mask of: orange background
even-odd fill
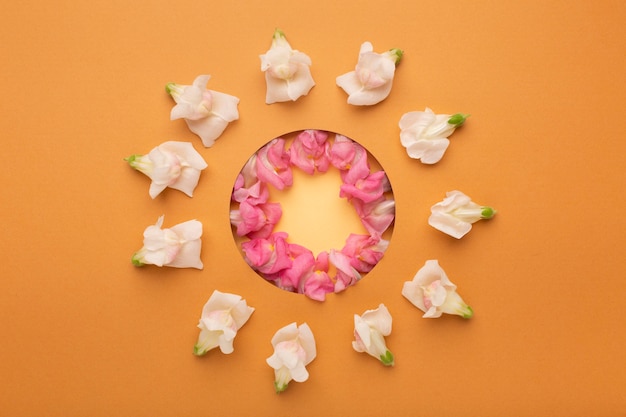
[[[206,1],[6,1],[0,6],[1,132],[3,145],[0,262],[1,287],[0,416],[70,416],[335,415],[626,416],[626,343],[624,233],[626,229],[624,103],[626,96],[626,3],[619,1],[399,1],[391,2],[283,1],[210,2]],[[397,199],[396,225],[387,255],[371,274],[353,288],[321,304],[274,288],[258,278],[239,256],[228,223],[229,195],[237,172],[251,153],[275,136],[307,127],[338,131],[366,145],[387,171]],[[232,123],[213,148],[205,149],[182,121],[168,120],[173,103],[163,90],[167,81],[188,84],[201,72],[213,75],[208,87],[240,97],[240,120]],[[129,168],[122,158],[134,153],[145,153],[165,140],[191,141],[208,163],[193,198],[169,189],[153,201],[148,196],[149,179]],[[142,231],[164,213],[166,227],[195,217],[203,223],[203,271],[131,266],[130,255],[142,246]],[[312,72],[317,84],[308,96],[294,103],[264,105],[265,87],[258,56],[268,49],[275,26],[284,30],[293,46],[313,58]],[[377,51],[398,47],[406,51],[389,98],[373,108],[350,107],[334,79],[354,67],[360,43],[369,39]],[[408,158],[399,141],[399,116],[428,106],[440,113],[471,112],[469,121],[451,137],[451,146],[440,163],[430,167]],[[201,359],[192,355],[201,308],[214,289],[241,294],[257,310],[236,337],[233,355],[213,351]],[[399,293],[403,284],[429,259],[437,259],[476,314],[469,322],[454,316],[429,321]],[[273,352],[269,341],[277,329],[293,321],[310,324],[317,340],[318,356],[308,367],[311,379],[276,396],[273,389],[273,371],[264,361]],[[430,207],[452,189],[460,189],[478,202],[499,209],[494,220],[480,222],[460,242],[427,226]],[[387,344],[396,356],[396,366],[390,369],[351,348],[353,317],[383,302],[395,319]]]

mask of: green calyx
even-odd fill
[[[201,356],[205,355],[208,351],[203,351],[202,347],[200,344],[196,344],[195,346],[194,344],[193,354],[197,356]]]
[[[496,214],[496,210],[491,207],[487,206],[481,208],[481,218],[484,219],[490,219]]]
[[[177,87],[176,83],[170,82],[171,83],[167,83],[165,87],[165,92],[166,90],[167,94],[172,95],[174,91],[175,91]]]
[[[462,316],[465,319],[470,319],[473,315],[474,314],[473,310],[470,306],[466,306],[466,309],[463,311]]]
[[[280,384],[276,381],[274,382],[275,392],[278,394],[286,390],[288,386],[288,384]]]
[[[137,254],[135,254],[131,259],[132,264],[137,267],[141,267],[145,265],[144,263],[140,261],[140,260],[137,256]]]
[[[384,355],[381,355],[380,357],[380,361],[386,366],[393,366],[394,364],[394,357],[392,353],[388,350],[387,350]]]
[[[448,123],[453,125],[457,127],[459,127],[465,123],[466,119],[471,115],[467,114],[458,113],[453,115],[449,118]]]
[[[286,37],[284,33],[281,29],[277,28],[276,28],[274,33],[273,35],[273,39],[287,38]]]
[[[393,58],[396,66],[399,64],[404,54],[402,50],[397,48],[392,48],[394,49],[390,49],[389,51]]]

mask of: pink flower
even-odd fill
[[[285,140],[281,138],[275,138],[260,149],[257,153],[256,171],[258,179],[272,185],[279,190],[292,185],[293,179],[290,163],[290,156],[288,150],[285,149]]]
[[[384,197],[380,197],[380,198],[371,202],[365,203],[359,199],[354,199],[351,201],[364,226],[369,233],[374,236],[381,236],[390,226],[394,222],[395,216],[395,201],[392,199],[387,199]]]
[[[296,166],[308,174],[314,174],[316,167],[319,172],[325,172],[328,170],[330,163],[328,152],[330,145],[327,140],[328,136],[327,132],[319,130],[304,130],[294,140],[290,148],[290,160],[291,164]]]
[[[329,264],[329,256],[328,252],[321,252],[317,257],[313,270],[311,273],[300,281],[300,292],[303,293],[310,298],[319,301],[324,301],[327,293],[334,292],[334,283],[328,274]]]
[[[359,272],[366,273],[372,270],[373,268],[382,258],[388,246],[389,242],[378,237],[374,236],[366,235],[350,234],[346,241],[344,248],[342,248],[341,253],[347,256],[352,267]]]
[[[245,200],[240,203],[238,210],[231,210],[230,215],[231,224],[236,227],[236,232],[238,236],[247,236],[251,238],[267,238],[272,232],[275,225],[279,220],[282,215],[282,210],[279,203],[270,203],[252,204],[249,200]]]
[[[339,251],[331,250],[329,257],[330,262],[337,270],[335,279],[336,279],[334,292],[341,292],[349,286],[353,285],[361,279],[361,274],[352,265],[352,258],[349,256]]]
[[[370,170],[367,151],[360,145],[354,141],[341,135],[336,135],[335,141],[330,151],[331,162],[340,172],[341,178],[344,183],[355,184],[358,180],[366,178],[370,174]]]
[[[287,267],[273,274],[267,275],[266,279],[272,281],[280,288],[290,291],[296,291],[300,287],[300,283],[303,278],[304,277],[311,273],[315,263],[315,258],[312,252],[308,249],[302,246],[295,244],[288,244],[288,255],[291,260],[291,264]]]
[[[258,180],[256,162],[257,164],[257,157],[255,153],[246,163],[237,177],[233,188],[232,199],[233,200],[240,203],[246,200],[252,204],[259,204],[267,202],[269,195],[269,191],[266,184],[263,182]]]
[[[287,234],[283,232],[277,232],[270,235],[267,239],[257,238],[242,243],[242,249],[244,252],[246,261],[252,268],[261,273],[266,274],[274,274],[281,270],[290,267],[292,262],[288,252]]]
[[[456,291],[456,286],[448,278],[445,272],[439,265],[437,260],[428,260],[422,268],[417,272],[412,281],[405,282],[402,291],[402,295],[406,298],[414,305],[424,312],[423,318],[439,318],[443,313],[460,315],[464,318],[471,318],[473,314],[473,310],[466,304]]]
[[[358,61],[356,65],[355,70],[342,75],[336,78],[336,83],[340,87],[349,95],[348,100],[348,104],[359,105],[373,105],[385,99],[389,94],[391,90],[396,67],[402,56],[402,51],[398,49],[393,49],[381,54],[373,52],[373,45],[369,42],[364,42],[360,48]]]
[[[354,184],[346,183],[342,184],[340,188],[340,196],[350,199],[358,199],[366,203],[372,202],[377,200],[382,196],[388,184],[388,180],[385,175],[384,171],[378,171],[368,175],[367,177],[357,180]]]

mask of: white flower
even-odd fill
[[[174,83],[167,84],[166,90],[172,97],[177,104],[172,108],[170,116],[171,120],[183,118],[191,131],[201,137],[204,147],[211,147],[215,141],[224,131],[229,123],[239,118],[238,108],[239,98],[223,93],[206,89],[210,75],[200,75],[194,80],[193,85],[181,85]]]
[[[168,141],[154,148],[146,155],[132,155],[125,159],[131,167],[148,176],[152,181],[149,191],[150,195],[153,199],[167,187],[179,190],[191,197],[200,177],[200,172],[207,167],[206,162],[190,143],[184,142]]]
[[[160,216],[156,224],[146,228],[144,232],[144,246],[132,256],[132,263],[137,266],[142,266],[148,264],[181,268],[191,267],[192,268],[202,269],[203,265],[200,259],[202,228],[202,224],[196,220],[192,220],[179,224],[167,229],[162,229],[164,216]]]
[[[401,143],[406,149],[409,156],[414,159],[418,159],[425,164],[433,164],[437,162],[441,159],[449,144],[449,136],[454,132],[456,128],[461,126],[469,115],[460,114],[460,113],[454,115],[440,114],[436,115],[430,108],[426,108],[425,111],[417,111],[405,113],[401,118],[399,122],[399,126],[401,130],[400,137]]]
[[[354,332],[355,339],[352,343],[353,348],[358,352],[365,352],[379,360],[386,366],[394,366],[394,358],[392,353],[387,348],[384,337],[390,335],[392,328],[392,318],[388,310],[384,304],[380,304],[378,308],[374,310],[368,310],[361,316],[354,314],[354,323],[355,327]]]
[[[271,48],[264,54],[260,55],[261,65],[261,69],[265,74],[267,88],[266,95],[266,103],[271,104],[276,102],[295,101],[300,97],[307,94],[315,84],[310,71],[311,60],[309,56],[297,50],[292,49],[283,32],[276,28],[273,36]]]
[[[276,332],[271,341],[274,348],[274,352],[270,357],[266,359],[267,364],[275,369],[275,389],[277,393],[284,391],[291,380],[298,382],[303,382],[307,380],[309,376],[306,366],[316,357],[316,346],[313,334],[307,323],[304,323],[298,327],[295,322],[282,328]]]
[[[194,347],[194,354],[200,356],[205,354],[210,350],[219,346],[222,353],[229,354],[234,351],[233,342],[238,330],[246,323],[255,309],[248,306],[246,302],[240,295],[225,293],[215,290],[203,308],[201,317],[198,326],[201,330],[197,342]]]
[[[470,197],[459,191],[454,191],[446,192],[446,198],[441,202],[437,203],[431,207],[431,213],[428,222],[431,226],[449,235],[459,239],[469,232],[472,227],[472,223],[482,219],[490,219],[497,213],[494,209],[488,206],[481,206],[471,201]]]
[[[448,278],[445,272],[439,265],[437,260],[428,260],[422,268],[417,272],[412,281],[405,282],[402,291],[402,295],[408,299],[411,303],[420,309],[425,312],[423,318],[435,318],[440,317],[443,313],[460,315],[464,318],[469,318],[473,316],[473,311],[462,299],[456,292],[456,286]]]
[[[385,99],[389,94],[391,90],[396,67],[400,62],[403,52],[399,49],[392,49],[381,54],[373,52],[373,45],[369,42],[364,42],[360,48],[359,57],[354,71],[349,72],[336,78],[336,83],[340,87],[349,95],[348,100],[348,104],[359,105],[374,105]]]

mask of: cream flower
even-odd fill
[[[409,156],[414,159],[418,159],[425,164],[433,164],[439,161],[443,156],[449,144],[449,137],[455,130],[463,124],[469,115],[464,115],[459,113],[451,116],[446,114],[435,115],[430,108],[426,108],[425,111],[417,111],[405,113],[401,118],[399,122],[399,126],[401,130],[400,137],[401,143],[406,149]]]
[[[131,167],[148,176],[152,181],[149,191],[150,195],[153,199],[167,187],[179,190],[191,197],[200,177],[200,172],[207,167],[206,162],[190,143],[184,142],[168,141],[154,148],[146,155],[132,155],[125,159]]]
[[[172,97],[177,104],[172,108],[170,116],[171,120],[183,118],[191,131],[200,137],[205,147],[211,147],[215,141],[224,131],[229,123],[239,118],[238,108],[239,98],[223,93],[206,89],[210,75],[200,75],[194,81],[192,85],[181,85],[174,83],[167,84],[166,90]]]
[[[261,65],[261,69],[265,74],[267,88],[266,95],[266,103],[271,104],[277,102],[294,101],[308,93],[315,84],[310,71],[311,60],[309,56],[297,50],[292,49],[283,32],[278,29],[276,29],[273,35],[271,48],[264,54],[260,55]]]
[[[460,315],[464,318],[471,318],[474,312],[461,298],[456,291],[456,286],[448,278],[445,272],[439,265],[437,260],[428,260],[422,268],[417,272],[412,281],[405,282],[402,291],[402,295],[408,299],[411,303],[420,309],[425,312],[423,318],[439,318],[443,313]]]
[[[355,105],[374,105],[385,99],[389,94],[391,90],[396,67],[399,63],[402,57],[403,53],[400,49],[392,49],[381,54],[373,52],[373,45],[369,42],[364,42],[360,48],[359,57],[355,70],[337,77],[335,82],[349,95],[347,103]]]
[[[446,192],[446,197],[443,201],[436,204],[431,207],[431,215],[427,222],[433,227],[449,235],[459,239],[469,232],[472,227],[472,223],[482,219],[490,219],[496,214],[496,210],[488,206],[481,206],[471,201],[470,197],[459,191],[454,191]]]
[[[392,317],[384,304],[380,304],[378,308],[374,310],[368,310],[361,316],[354,314],[354,323],[355,327],[354,332],[355,339],[352,343],[353,348],[358,352],[365,352],[370,355],[379,360],[386,366],[394,366],[394,356],[387,348],[384,337],[390,335],[392,328]]]
[[[200,333],[197,342],[194,347],[194,354],[200,356],[205,354],[210,350],[219,346],[222,353],[229,354],[234,351],[233,342],[238,330],[246,323],[255,309],[248,306],[246,302],[240,295],[225,293],[215,290],[203,308],[201,317],[198,326]]]
[[[298,382],[303,382],[307,380],[309,376],[306,366],[316,357],[316,346],[313,334],[308,324],[304,323],[298,327],[295,322],[282,328],[276,332],[271,341],[274,348],[274,352],[266,361],[268,365],[275,369],[275,380],[274,384],[276,392],[279,393],[285,390],[291,380]]]
[[[181,268],[185,268],[189,267],[193,268],[202,269],[203,265],[200,258],[201,246],[202,224],[196,220],[192,220],[176,225],[171,228],[163,229],[161,227],[163,223],[164,216],[160,216],[156,224],[146,228],[144,232],[144,246],[132,256],[132,263],[136,266],[142,266],[148,264]]]

